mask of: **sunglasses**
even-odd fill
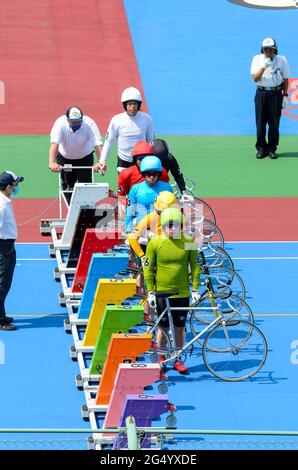
[[[151,171],[153,172],[145,172],[144,175],[147,176],[152,177],[150,176],[156,177],[160,175],[160,173],[158,172]]]
[[[171,222],[171,220],[167,225],[167,226],[169,229],[174,228],[179,228],[181,227],[182,229],[182,224],[181,224],[178,222],[173,222],[175,221]]]

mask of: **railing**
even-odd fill
[[[121,449],[121,438],[125,437],[126,449],[131,450],[140,449],[139,441],[146,433],[156,437],[152,448],[177,450],[228,449],[298,449],[298,431],[252,430],[220,430],[192,429],[170,429],[154,427],[136,427],[134,419],[131,415],[126,420],[126,427],[120,427],[112,429],[61,429],[55,428],[51,429],[41,428],[4,428],[0,429],[0,449],[21,449],[47,449],[51,450],[64,449],[91,449],[110,450],[113,443],[112,439],[109,447],[101,444],[104,439],[96,437],[99,433],[103,435],[115,434],[119,436],[119,449]],[[14,439],[2,439],[1,435],[14,435],[22,435]],[[39,435],[55,435],[55,439],[41,439]],[[22,439],[30,434],[38,435],[39,439]],[[76,436],[88,434],[88,438]],[[67,435],[74,435],[74,438],[64,437]],[[230,439],[222,439],[230,435]],[[57,440],[57,436],[63,436]],[[206,439],[212,435],[212,439]]]

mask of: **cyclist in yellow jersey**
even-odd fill
[[[129,234],[128,239],[129,244],[131,248],[134,252],[142,261],[144,258],[144,249],[139,242],[139,238],[143,236],[148,231],[156,235],[161,235],[160,215],[163,210],[167,208],[173,207],[177,207],[177,202],[176,198],[174,194],[168,191],[161,191],[158,195],[154,203],[155,211],[148,214],[143,218],[135,228],[133,232]]]
[[[191,237],[183,233],[183,216],[181,212],[178,208],[169,208],[162,211],[160,220],[162,229],[161,235],[154,237],[148,244],[144,261],[143,262],[144,276],[148,293],[148,302],[151,307],[157,307],[157,313],[160,314],[165,308],[165,299],[156,299],[155,292],[172,292],[177,291],[179,294],[169,297],[170,307],[189,307],[190,288],[189,287],[189,267],[191,272],[192,286],[192,301],[198,300],[199,294],[200,266],[198,260],[198,248]],[[176,310],[172,312],[176,346],[182,349],[185,339],[185,326],[187,314],[187,310]],[[173,367],[181,373],[185,373],[187,370],[186,366],[180,360],[176,360]],[[166,314],[160,321],[160,325],[168,331],[169,325],[169,321]],[[161,334],[158,334],[157,341],[160,347],[163,348]]]

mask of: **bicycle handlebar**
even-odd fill
[[[72,171],[74,169],[89,169],[94,171],[93,168],[93,166],[78,166],[70,164],[66,164],[64,165],[59,165],[63,170],[67,172],[68,171]],[[98,172],[98,171],[99,170],[95,171]]]

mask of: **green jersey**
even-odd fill
[[[189,286],[189,272],[191,272],[192,284],[193,290],[199,290],[200,270],[200,266],[198,262],[198,249],[196,245],[190,237],[183,235],[178,239],[170,239],[163,234],[152,239],[148,244],[146,252],[146,260],[144,264],[144,276],[146,283],[147,290],[159,292],[168,291],[178,291],[179,294],[171,297],[189,297],[190,293]]]

